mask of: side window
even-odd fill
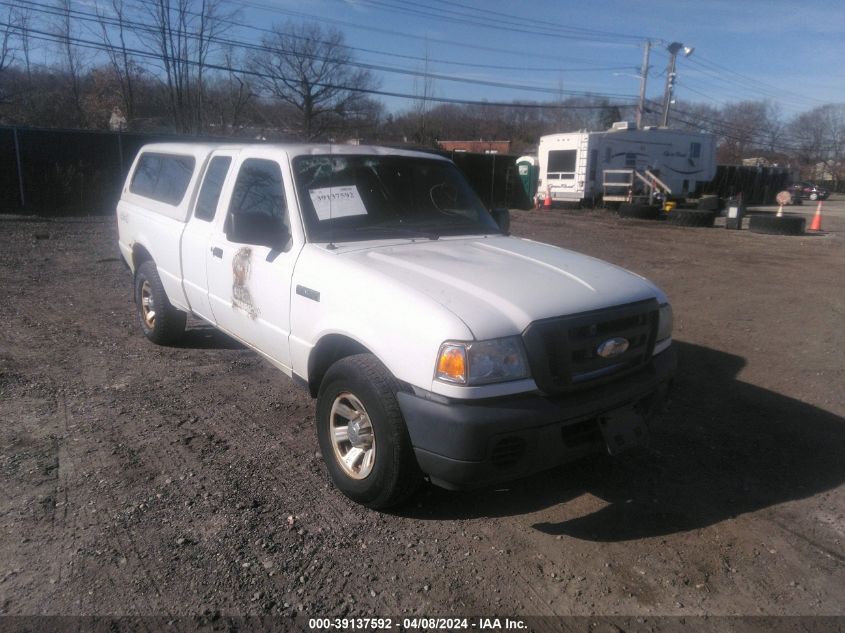
[[[284,234],[289,236],[289,229],[281,170],[279,164],[274,161],[261,159],[246,159],[241,166],[234,187],[224,229],[229,240],[235,242],[271,246],[278,246],[277,241]]]
[[[144,152],[139,159],[129,187],[131,193],[176,206],[183,200],[195,168],[195,159],[191,156],[175,155]]]
[[[625,163],[626,167],[636,167],[636,161],[637,155],[634,153],[626,153],[625,158]]]
[[[697,142],[692,142],[690,146],[690,158],[699,158],[701,153],[701,144]]]
[[[226,156],[220,156],[212,158],[207,170],[198,196],[194,215],[198,219],[206,221],[212,221],[215,215],[223,185],[231,163],[231,158]]]

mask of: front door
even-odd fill
[[[234,180],[230,179],[227,212],[216,223],[207,253],[209,299],[215,322],[222,329],[255,348],[284,369],[290,370],[289,334],[290,330],[290,288],[293,270],[303,239],[297,230],[298,223],[291,229],[286,190],[292,191],[291,183],[286,181],[282,164],[286,157],[276,150],[258,148],[240,159]]]

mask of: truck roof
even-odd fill
[[[274,148],[287,153],[291,156],[332,154],[339,155],[397,155],[424,158],[437,158],[443,160],[449,160],[439,154],[416,150],[410,150],[373,145],[354,145],[330,143],[313,144],[303,143],[229,143],[195,142],[190,143],[180,142],[165,142],[144,145],[140,151],[197,155],[199,153],[209,153],[216,150],[241,150],[252,147],[269,148]]]

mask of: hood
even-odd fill
[[[478,340],[521,333],[533,320],[577,313],[656,297],[662,302],[665,298],[658,288],[640,276],[595,258],[553,246],[514,237],[492,236],[420,242],[347,252],[341,256],[429,297],[448,309],[465,323]]]

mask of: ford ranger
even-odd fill
[[[188,313],[201,318],[254,350],[316,397],[316,435],[329,474],[338,489],[355,501],[380,509],[403,501],[425,480],[452,489],[483,485],[530,474],[599,449],[614,454],[645,442],[649,423],[666,402],[675,368],[671,308],[665,295],[646,279],[600,260],[557,247],[509,235],[507,210],[487,211],[453,162],[434,154],[377,147],[329,145],[243,145],[163,143],[143,147],[131,167],[117,207],[119,247],[134,276],[134,294],[141,330],[155,344],[173,343],[184,331]]]

